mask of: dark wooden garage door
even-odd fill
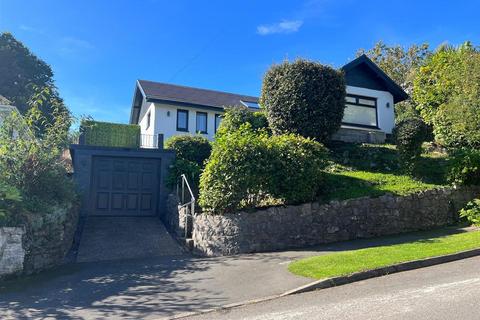
[[[112,157],[93,157],[92,187],[91,194],[93,198],[91,204],[90,214],[95,215],[108,215],[151,216],[156,214],[158,198],[160,177],[159,176],[160,160],[156,159],[128,158]]]

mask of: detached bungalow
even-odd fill
[[[245,106],[254,111],[259,109],[258,97],[249,96],[149,81],[138,80],[136,84],[130,116],[130,124],[140,124],[142,137],[150,137],[156,143],[156,137],[162,133],[165,139],[174,135],[185,134],[200,134],[212,140],[220,122],[225,106]],[[386,135],[391,134],[395,123],[394,104],[405,100],[409,97],[403,90],[374,63],[367,56],[362,55],[341,68],[345,72],[347,87],[346,107],[341,129],[334,135],[334,139],[350,142],[360,142],[381,143],[385,141]]]

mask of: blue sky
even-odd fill
[[[435,47],[444,42],[458,44],[468,40],[480,45],[480,20],[478,16],[480,5],[479,1],[355,1],[351,0],[257,1],[253,0],[235,1],[130,0],[104,1],[87,0],[77,1],[45,0],[0,0],[0,31],[9,31],[52,66],[61,95],[75,115],[89,114],[99,121],[128,122],[131,100],[136,79],[145,79],[253,95],[259,94],[263,74],[272,63],[301,57],[315,60],[338,67],[354,58],[358,48],[369,48],[380,39],[389,44],[407,45],[426,42]]]

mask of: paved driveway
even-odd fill
[[[180,255],[184,252],[177,242],[172,238],[161,221],[157,218],[153,217],[88,217],[83,229],[78,251],[77,262],[89,262],[122,259],[145,258]]]

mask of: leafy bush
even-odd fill
[[[413,94],[413,98],[416,104],[416,108],[420,111],[422,117],[427,124],[433,124],[439,107],[449,102],[454,99],[459,95],[477,95],[480,91],[478,76],[480,69],[480,52],[471,43],[467,42],[457,48],[449,46],[442,46],[433,54],[428,57],[424,65],[421,67],[414,80]]]
[[[456,184],[463,185],[480,185],[480,150],[468,149],[460,149],[452,156],[449,173],[449,181]]]
[[[268,128],[268,121],[266,117],[264,112],[253,112],[246,107],[242,107],[237,106],[235,107],[228,107],[223,115],[221,123],[219,128],[216,134],[217,136],[225,133],[235,131],[239,129],[242,124],[246,123],[250,123],[253,130],[266,129]]]
[[[211,145],[207,138],[200,136],[180,135],[182,136],[173,136],[166,141],[165,146],[168,149],[172,149],[176,151],[176,159],[169,170],[169,174],[167,178],[167,184],[171,187],[175,186],[179,177],[184,173],[193,189],[197,189],[199,184],[200,175],[204,167],[205,160],[208,158],[211,152]]]
[[[85,138],[85,144],[90,145],[116,147],[127,147],[138,148],[140,141],[140,125],[131,125],[103,122],[88,120],[83,120],[80,126],[80,129]]]
[[[3,207],[5,218],[15,220],[15,216],[26,212],[32,214],[42,214],[57,206],[70,207],[77,199],[74,184],[67,175],[66,167],[61,157],[63,149],[69,139],[63,125],[70,122],[69,114],[60,109],[53,111],[53,123],[40,127],[35,126],[36,123],[44,123],[42,114],[34,104],[24,118],[14,112],[6,118],[0,129],[0,184],[4,188],[5,199],[8,195],[15,195],[17,190],[22,201],[15,206]],[[13,130],[18,134],[12,135]]]
[[[480,103],[478,98],[472,99],[463,95],[461,95],[451,101],[439,107],[434,120],[434,131],[437,142],[449,149],[465,147],[472,148],[480,148]]]
[[[269,125],[274,134],[296,133],[306,137],[314,138],[321,142],[325,141],[339,129],[344,114],[346,87],[343,73],[330,67],[306,60],[298,60],[292,63],[286,62],[271,67],[264,77],[260,102],[265,109]]]
[[[426,134],[424,123],[420,118],[406,118],[398,123],[397,124],[394,133],[396,143],[400,158],[400,163],[408,171],[413,172],[413,171],[421,156],[422,152],[422,143],[424,142]]]
[[[480,226],[480,199],[474,199],[474,200],[468,203],[465,208],[461,209],[460,212],[460,217],[463,218],[467,219],[470,223],[476,226]]]
[[[203,166],[204,161],[208,158],[211,152],[211,145],[209,141],[204,137],[200,136],[182,135],[170,137],[165,143],[165,147],[168,149],[172,149],[175,150],[177,158],[185,160],[194,162],[200,166]]]
[[[316,195],[322,180],[322,170],[325,166],[326,152],[321,144],[310,139],[292,134],[270,137],[265,130],[254,131],[250,123],[245,123],[239,130],[223,134],[214,142],[211,156],[200,179],[200,194],[199,203],[205,211],[213,213],[225,213],[244,208],[251,208],[264,205],[296,203],[312,200]]]

